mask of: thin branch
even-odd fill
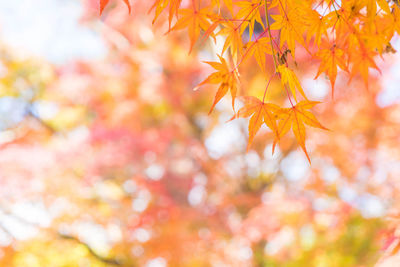
[[[59,232],[58,235],[60,238],[71,240],[80,244],[86,247],[90,254],[96,258],[98,260],[107,264],[122,266],[123,264],[122,262],[116,259],[112,258],[107,258],[100,255],[95,252],[87,243],[83,242],[79,239],[78,238],[71,235],[64,234]]]
[[[32,105],[30,104],[27,110],[27,114],[33,118],[37,121],[43,126],[52,134],[58,133],[57,132],[57,130],[49,124],[46,122],[41,118],[33,112]]]
[[[272,36],[270,28],[269,15],[267,3],[267,0],[264,0],[265,6],[265,15],[267,24],[268,32],[270,38],[270,42],[272,51],[273,58],[275,70],[275,73],[277,70],[277,66],[278,66],[276,58],[275,51],[273,45]]]

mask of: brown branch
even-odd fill
[[[29,116],[30,116],[40,123],[43,126],[52,134],[54,134],[58,131],[50,125],[37,115],[33,112],[32,107],[32,105],[29,105],[27,112]]]
[[[76,237],[69,235],[58,232],[58,236],[65,239],[71,240],[80,244],[86,247],[90,254],[96,258],[98,260],[104,263],[113,265],[122,266],[123,264],[122,262],[117,259],[111,258],[107,258],[102,256],[97,253],[86,243],[82,241]]]

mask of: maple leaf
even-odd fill
[[[349,26],[346,13],[344,10],[335,11],[337,10],[331,12],[325,16],[327,27],[332,29],[331,33],[332,32],[335,31],[336,36],[335,40],[338,45],[345,44],[347,41],[349,33]]]
[[[367,14],[368,22],[372,24],[377,14],[377,4],[384,12],[389,13],[390,13],[390,9],[388,4],[386,0],[367,0],[366,7],[367,5]]]
[[[231,120],[235,118],[246,118],[250,116],[249,124],[248,128],[249,134],[247,149],[248,150],[256,134],[264,122],[274,133],[277,139],[279,137],[278,130],[276,122],[277,115],[273,114],[281,110],[277,105],[270,103],[266,103],[253,96],[246,96],[244,97],[240,97],[244,100],[244,105]]]
[[[253,55],[256,60],[256,61],[264,73],[266,70],[265,66],[266,68],[265,60],[266,54],[268,54],[272,55],[272,51],[269,38],[265,37],[261,38],[259,38],[254,41],[252,41],[248,42],[246,46],[248,47],[244,54],[242,61],[246,59],[248,57]]]
[[[365,40],[366,45],[369,49],[373,50],[377,50],[381,56],[385,49],[390,42],[390,40],[393,36],[394,32],[394,24],[393,15],[386,15],[377,17],[370,23],[368,27],[365,27],[361,35],[362,39]]]
[[[155,14],[154,18],[152,22],[154,24],[157,19],[164,9],[168,6],[169,6],[169,14],[168,18],[169,24],[169,28],[171,28],[171,26],[172,20],[174,16],[178,17],[178,11],[182,0],[156,0],[153,5],[150,9],[149,12],[154,9],[155,9]]]
[[[230,21],[227,21],[222,24],[225,27],[219,31],[217,35],[226,35],[226,39],[223,47],[222,54],[229,48],[233,58],[236,60],[238,58],[238,54],[240,53],[243,46],[240,28]]]
[[[241,24],[241,32],[243,32],[248,26],[249,28],[249,38],[251,41],[254,30],[255,23],[258,22],[264,29],[265,27],[260,15],[259,8],[264,5],[262,0],[251,0],[250,2],[248,1],[242,1],[234,3],[241,8],[237,14],[236,13],[236,18],[240,19],[244,19],[243,20]]]
[[[99,12],[101,16],[105,8],[109,2],[109,0],[100,0],[100,10],[99,8],[100,12]],[[129,0],[123,0],[126,5],[127,5],[129,13],[131,13],[131,6]]]
[[[317,101],[301,101],[294,106],[290,108],[282,108],[277,113],[279,117],[278,128],[278,135],[274,142],[273,147],[273,151],[274,151],[277,141],[286,134],[292,128],[293,133],[296,139],[306,155],[308,160],[311,165],[311,161],[307,152],[305,145],[305,141],[306,133],[304,124],[317,128],[328,130],[328,129],[320,124],[316,118],[308,109],[310,109],[317,104],[322,103]]]
[[[295,9],[291,9],[288,11],[283,11],[284,15],[271,15],[271,16],[275,22],[270,26],[271,30],[280,30],[280,47],[284,47],[283,46],[286,41],[288,48],[294,56],[295,52],[295,41],[299,42],[300,44],[304,45],[304,39],[300,33],[304,27],[305,23],[298,15],[299,12]]]
[[[380,70],[373,59],[376,54],[376,52],[372,51],[361,45],[358,49],[353,49],[350,54],[350,60],[352,63],[352,67],[350,75],[351,76],[349,82],[350,82],[353,77],[357,74],[360,73],[362,77],[367,88],[368,88],[368,86],[369,68],[373,68],[380,72]]]
[[[190,40],[190,48],[189,53],[191,52],[195,42],[199,37],[201,29],[205,31],[210,27],[210,23],[208,20],[208,12],[209,12],[208,8],[204,8],[199,10],[186,8],[180,10],[179,13],[181,16],[172,29],[173,30],[185,29],[187,26]]]
[[[229,89],[231,94],[232,100],[232,106],[234,110],[234,103],[236,96],[238,84],[238,75],[236,70],[230,70],[226,61],[223,57],[218,55],[221,62],[205,62],[217,70],[217,71],[208,76],[204,81],[200,83],[197,87],[207,83],[216,84],[220,84],[218,89],[213,103],[209,113],[210,114],[213,110],[215,106],[228,91]]]
[[[320,15],[317,11],[313,10],[310,11],[305,18],[305,20],[306,18],[308,23],[307,31],[307,35],[306,40],[308,44],[313,36],[314,38],[314,43],[319,47],[321,43],[322,36],[323,34],[327,35],[326,26],[327,28],[326,18]]]
[[[281,82],[283,87],[288,86],[292,94],[296,101],[297,101],[296,94],[296,89],[298,90],[305,99],[307,99],[307,98],[296,75],[295,74],[292,70],[284,65],[279,65],[277,68],[277,72],[279,72],[281,76]]]
[[[344,58],[344,51],[336,46],[335,44],[331,45],[329,42],[325,42],[324,45],[325,48],[318,51],[314,56],[322,61],[319,67],[318,72],[314,79],[315,79],[324,71],[327,75],[331,83],[332,91],[332,98],[334,93],[334,87],[337,74],[337,69],[338,65],[341,69],[348,71],[347,66],[346,60]]]

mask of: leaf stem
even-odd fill
[[[268,11],[267,0],[264,0],[265,6],[265,15],[267,24],[268,32],[270,38],[270,42],[272,51],[273,58],[275,70],[275,73],[277,70],[277,62],[275,52],[273,45],[272,36],[270,28],[269,16]]]
[[[270,77],[265,90],[264,93],[262,101],[264,104],[265,100],[266,94],[269,86],[272,80],[272,78],[277,74],[276,72]]]

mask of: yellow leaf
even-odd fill
[[[281,11],[286,13],[283,15],[270,15],[275,22],[270,26],[271,30],[280,30],[280,47],[284,47],[283,46],[286,41],[288,48],[291,52],[294,57],[295,53],[295,41],[299,42],[300,44],[305,45],[303,37],[301,34],[304,31],[302,30],[305,25],[305,22],[301,20],[298,14],[299,12],[295,9],[290,9],[290,11]]]
[[[218,35],[226,35],[226,39],[223,47],[222,54],[229,48],[234,59],[237,60],[238,56],[241,52],[243,46],[242,41],[241,33],[239,27],[234,24],[230,21],[227,21],[222,24],[224,27],[220,32],[219,30]]]
[[[311,112],[306,110],[311,108],[315,105],[319,103],[315,101],[302,101],[292,107],[281,109],[281,111],[277,113],[279,115],[278,130],[278,136],[275,140],[273,146],[273,151],[278,140],[283,136],[292,128],[293,133],[297,141],[303,150],[306,155],[309,162],[311,163],[309,156],[306,149],[305,144],[306,133],[304,124],[314,127],[326,130],[328,129],[320,124],[316,118]]]
[[[261,18],[260,11],[260,7],[262,7],[265,1],[261,0],[253,0],[249,1],[239,1],[234,4],[240,7],[240,9],[236,16],[237,19],[242,19],[243,21],[241,24],[241,32],[243,32],[248,26],[249,28],[249,38],[251,41],[254,30],[255,24],[257,21],[263,28],[264,29],[265,27]]]
[[[274,133],[277,139],[279,136],[276,121],[277,116],[273,113],[281,110],[279,107],[271,103],[266,103],[259,100],[258,98],[250,96],[242,97],[244,101],[244,107],[241,108],[233,118],[245,118],[251,116],[248,128],[249,132],[249,136],[247,150],[248,150],[256,134],[264,122]]]
[[[338,65],[341,69],[348,71],[347,67],[347,63],[344,57],[344,51],[336,46],[337,45],[332,45],[326,42],[323,49],[319,50],[314,56],[322,61],[319,67],[317,75],[316,74],[315,79],[324,71],[327,75],[331,83],[332,91],[332,97],[334,92],[334,87],[337,74],[337,69]]]
[[[296,101],[297,103],[296,93],[296,89],[298,90],[305,99],[307,99],[307,98],[296,75],[295,75],[293,71],[284,65],[279,65],[277,69],[281,76],[281,81],[283,88],[286,84],[287,85],[291,91],[292,94]]]
[[[213,73],[209,76],[202,82],[198,86],[209,83],[214,84],[220,84],[217,92],[212,106],[209,112],[209,114],[212,112],[215,106],[230,89],[232,100],[232,106],[234,110],[234,102],[236,95],[237,91],[238,79],[237,74],[235,70],[230,70],[226,61],[223,57],[219,56],[220,62],[205,62],[211,66],[218,71]]]
[[[190,52],[191,52],[194,44],[200,35],[200,31],[202,30],[206,31],[210,26],[210,23],[207,18],[208,14],[208,8],[204,8],[199,10],[191,9],[180,9],[179,13],[181,16],[177,22],[171,30],[177,30],[181,29],[188,28],[188,32],[191,44],[190,45]]]
[[[264,73],[266,70],[265,66],[266,68],[265,60],[266,54],[272,55],[272,52],[269,39],[270,38],[264,37],[258,39],[254,41],[251,41],[247,43],[247,50],[245,51],[243,60],[250,56],[254,56],[258,64]]]

